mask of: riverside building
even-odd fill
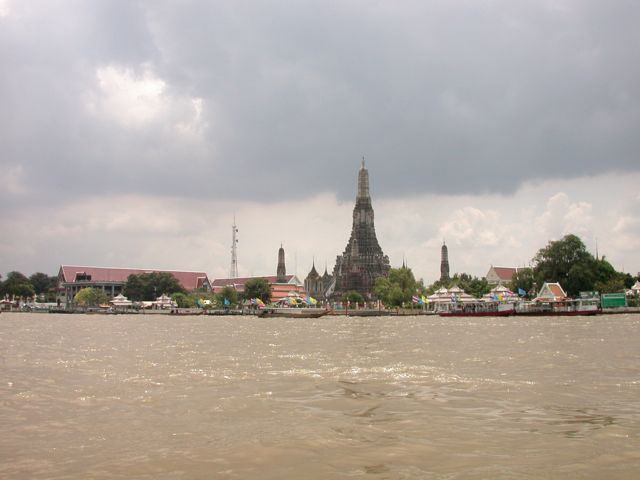
[[[203,272],[177,271],[153,269],[121,268],[61,265],[58,276],[58,290],[62,295],[61,302],[69,306],[80,289],[89,287],[103,290],[111,299],[121,293],[130,275],[139,275],[147,273],[169,273],[173,275],[184,289],[189,292],[196,291],[210,291],[210,284],[207,274]],[[166,292],[157,292],[159,295]]]

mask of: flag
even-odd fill
[[[229,306],[231,303],[229,299],[225,298],[224,299],[224,304],[225,306]]]
[[[256,300],[255,298],[251,298],[250,300],[250,304],[252,305],[256,305]]]
[[[310,304],[315,305],[319,302],[314,298],[312,297],[308,297],[308,299],[310,303]]]
[[[526,292],[527,293],[524,289],[520,288],[518,288],[518,295],[520,296],[524,296],[522,297],[526,296]]]
[[[421,299],[423,304],[426,304],[430,301],[423,295],[422,294]]]
[[[256,304],[259,305],[264,305],[264,303],[260,298],[256,298],[255,301]]]
[[[415,303],[419,303],[420,301],[419,297],[416,296],[412,296],[412,302]]]

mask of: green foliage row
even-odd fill
[[[187,294],[187,293],[173,274],[169,272],[151,272],[137,275],[130,275],[125,284],[123,289],[123,293],[129,300],[136,301],[153,301],[163,294],[170,296],[177,293]]]
[[[613,293],[622,292],[633,285],[635,278],[629,274],[616,271],[614,267],[604,257],[596,258],[587,250],[585,245],[580,238],[573,234],[569,234],[559,240],[549,242],[547,246],[540,249],[533,259],[534,267],[520,270],[513,276],[510,287],[513,291],[517,291],[519,287],[528,292],[531,297],[535,295],[544,282],[559,282],[569,296],[578,296],[581,291],[597,291],[601,293]]]
[[[237,305],[244,300],[248,300],[258,298],[265,304],[269,304],[271,301],[271,289],[268,281],[264,278],[255,278],[247,281],[244,286],[244,292],[241,294],[236,291],[232,286],[227,286],[215,295],[214,300],[217,307],[232,307]],[[225,298],[228,301],[228,305],[225,304]]]
[[[46,301],[55,301],[55,289],[57,285],[57,276],[49,276],[40,272],[35,273],[28,277],[17,271],[8,272],[6,279],[0,282],[0,296],[4,298],[5,296],[14,297],[30,298],[36,295],[44,295]]]
[[[442,287],[449,289],[455,286],[459,287],[467,293],[477,298],[480,298],[484,295],[490,292],[491,288],[485,278],[476,277],[466,273],[456,273],[449,280],[443,281],[438,280],[425,289],[429,296]]]

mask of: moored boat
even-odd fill
[[[439,313],[440,316],[445,317],[485,317],[508,316],[513,315],[515,312],[514,304],[510,303],[499,303],[491,302],[487,303],[483,302],[471,303],[462,304],[458,307],[448,311],[443,311]]]
[[[559,301],[541,302],[522,302],[516,306],[515,315],[520,316],[589,316],[601,313],[601,309],[597,299],[588,298],[590,299],[564,299]]]
[[[267,307],[258,312],[258,316],[262,318],[280,317],[291,318],[318,318],[326,315],[329,311],[323,308],[279,308],[275,307],[273,308]]]

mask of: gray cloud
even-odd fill
[[[371,170],[373,196],[387,197],[428,193],[512,193],[526,180],[594,175],[608,171],[639,170],[640,66],[635,60],[639,36],[640,4],[632,1],[463,2],[192,2],[8,2],[8,14],[0,19],[0,163],[24,184],[3,195],[3,207],[72,201],[87,195],[135,193],[192,197],[286,200],[334,190],[342,199],[353,198],[359,157],[365,155]],[[148,93],[147,89],[160,84],[160,91]]]

